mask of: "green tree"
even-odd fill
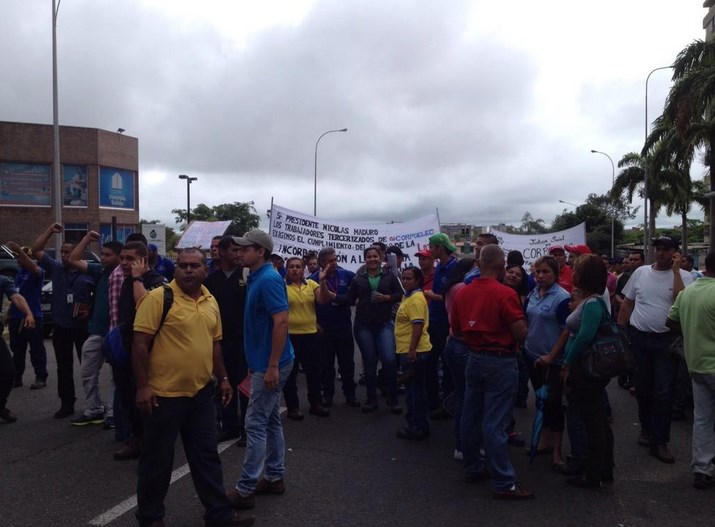
[[[203,221],[233,221],[227,230],[226,234],[235,236],[242,235],[246,232],[259,226],[260,218],[255,209],[254,202],[251,201],[247,202],[237,202],[221,204],[211,207],[204,204],[200,204],[190,212],[192,220]],[[173,209],[172,211],[176,216],[177,223],[181,223],[186,221],[186,209]],[[180,230],[184,230],[186,226],[184,224]]]
[[[586,234],[586,244],[595,252],[601,254],[610,254],[611,242],[611,226],[612,218],[616,217],[613,224],[615,244],[617,244],[623,233],[623,220],[631,218],[634,214],[626,202],[619,198],[615,202],[607,195],[589,194],[585,203],[577,207],[575,211],[566,211],[556,216],[550,229],[556,231],[565,230],[585,222]]]
[[[711,39],[707,41],[697,40],[689,45],[680,52],[673,64],[673,85],[666,100],[663,117],[674,124],[684,148],[680,148],[678,152],[683,161],[690,165],[698,149],[704,149],[703,161],[708,169],[710,180],[710,192],[715,193],[715,152],[715,66],[715,40]],[[715,195],[710,196],[709,209],[710,224],[709,229],[710,249],[715,242]]]
[[[522,217],[520,227],[507,226],[505,231],[516,234],[539,234],[546,233],[548,230],[543,219],[534,219],[532,215],[529,211],[526,211]]]

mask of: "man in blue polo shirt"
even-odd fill
[[[14,386],[19,387],[23,385],[23,374],[25,370],[26,358],[26,351],[29,344],[31,362],[35,375],[35,381],[31,384],[30,389],[35,390],[45,388],[48,375],[47,368],[47,358],[42,329],[41,291],[44,284],[44,271],[28,256],[29,248],[22,248],[13,242],[8,242],[6,246],[16,254],[20,269],[15,279],[15,285],[19,292],[26,300],[36,321],[35,327],[31,328],[24,327],[24,315],[14,304],[10,306],[7,316],[10,336],[10,346],[12,351],[15,370]]]
[[[73,346],[79,360],[81,356],[81,349],[88,336],[88,322],[92,307],[94,287],[92,278],[68,266],[68,258],[74,248],[74,244],[65,242],[61,246],[60,262],[45,253],[45,245],[53,235],[61,235],[64,230],[62,225],[54,223],[39,236],[32,245],[32,252],[38,260],[38,265],[46,271],[46,276],[52,280],[53,287],[52,302],[52,312],[55,322],[52,337],[53,346],[57,363],[58,395],[61,401],[61,407],[53,416],[59,419],[74,415],[75,392],[73,372]]]
[[[429,302],[429,333],[432,346],[427,374],[427,390],[428,404],[431,419],[442,419],[449,418],[449,414],[440,407],[438,374],[439,366],[442,361],[447,338],[449,334],[449,323],[443,295],[451,273],[457,262],[457,257],[452,253],[456,252],[456,247],[445,233],[437,233],[429,238],[429,248],[433,256],[438,262],[434,272],[432,291],[424,291],[424,295]],[[448,395],[453,389],[453,383],[448,368],[443,367],[442,390],[444,396]]]
[[[337,266],[337,254],[333,247],[323,247],[318,254],[319,269],[308,277],[325,288],[331,302],[327,304],[316,304],[317,321],[322,331],[320,337],[322,351],[321,384],[323,406],[332,407],[335,390],[335,367],[336,356],[342,384],[342,389],[347,405],[359,408],[360,404],[356,396],[356,384],[354,378],[354,342],[352,330],[352,314],[351,307],[347,305],[339,305],[333,300],[339,295],[346,295],[355,273]],[[326,276],[322,283],[319,279],[320,269],[326,270]]]
[[[282,389],[292,370],[294,354],[288,335],[288,306],[286,284],[270,263],[270,258],[273,248],[273,240],[266,232],[257,229],[248,232],[242,237],[234,237],[234,242],[240,246],[239,257],[241,264],[249,269],[244,317],[244,344],[251,380],[249,403],[245,420],[245,430],[247,438],[246,452],[241,477],[228,494],[235,507],[241,509],[253,508],[256,494],[282,494],[285,490],[284,477],[285,467],[285,445],[280,414],[280,397]],[[259,479],[264,466],[263,478]]]

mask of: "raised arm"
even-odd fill
[[[64,230],[63,226],[57,223],[53,223],[41,234],[38,237],[33,244],[31,248],[33,254],[39,262],[43,258],[45,247],[50,237],[55,234],[61,234]],[[56,258],[60,258],[58,254]]]
[[[101,236],[95,231],[89,231],[80,241],[75,247],[71,253],[68,260],[68,264],[83,272],[86,272],[88,268],[88,264],[82,257],[89,243],[94,242],[98,242]]]
[[[36,278],[41,276],[41,270],[37,264],[23,251],[17,243],[9,241],[5,245],[16,254],[18,262],[20,263],[22,267],[26,269]]]

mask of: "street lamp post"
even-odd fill
[[[187,229],[191,220],[190,196],[190,187],[192,182],[197,180],[197,177],[190,177],[187,175],[178,175],[179,179],[186,180],[187,184]]]
[[[342,129],[330,130],[320,135],[317,140],[315,146],[314,174],[314,216],[317,216],[317,159],[318,145],[323,136],[331,133],[340,132],[347,132],[347,128]]]
[[[644,217],[645,221],[644,228],[644,253],[646,262],[650,262],[650,242],[650,234],[649,230],[650,226],[649,217],[648,190],[648,163],[646,158],[644,158],[644,185],[643,189],[644,207]],[[648,83],[651,75],[656,71],[673,68],[670,66],[663,66],[651,70],[647,76],[645,86],[645,133],[644,146],[647,141],[649,124],[648,119]]]
[[[581,205],[579,205],[569,202],[559,199],[558,202],[561,203],[573,206],[578,208]]]
[[[614,258],[615,254],[615,206],[613,196],[611,198],[612,203],[611,226],[611,258]],[[591,149],[591,153],[595,153],[600,154],[606,156],[609,160],[612,166],[612,190],[615,183],[615,167],[614,163],[612,159],[609,155],[604,152]]]
[[[56,33],[57,19],[61,0],[53,0],[52,5],[52,73],[53,95],[53,177],[55,193],[54,196],[55,222],[62,226],[63,188],[60,163],[59,129],[58,118],[58,86],[57,63],[57,42]],[[58,233],[55,237],[55,258],[59,259],[61,250],[62,240],[62,236]]]

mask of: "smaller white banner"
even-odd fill
[[[192,221],[191,223],[180,239],[176,247],[180,249],[191,247],[195,247],[207,250],[210,248],[211,240],[214,236],[222,236],[226,231],[232,222],[230,219],[226,221],[205,222],[203,221]]]
[[[534,261],[540,257],[548,254],[548,248],[553,245],[572,245],[585,244],[585,223],[580,224],[567,230],[543,234],[523,235],[512,234],[492,229],[491,233],[497,237],[500,247],[507,253],[513,250],[517,250],[521,252],[524,258],[527,272],[529,271],[529,267]]]

